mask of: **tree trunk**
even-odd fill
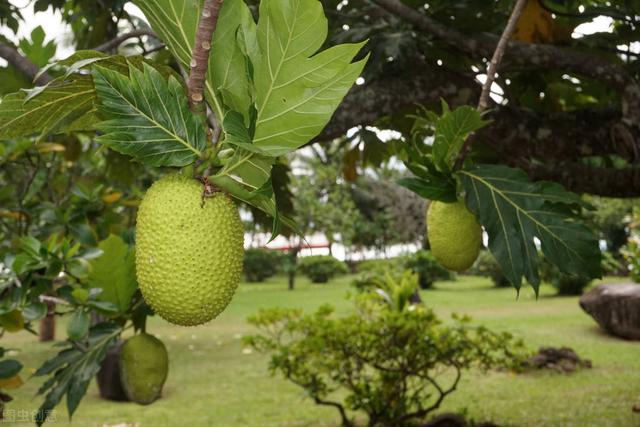
[[[55,340],[55,303],[51,302],[46,302],[47,306],[47,313],[43,319],[40,321],[39,342],[49,342]]]
[[[121,340],[110,349],[102,363],[99,371],[96,376],[97,381],[101,398],[114,401],[129,401],[121,382],[119,360],[121,351],[124,341]]]
[[[415,291],[409,299],[409,301],[413,304],[422,304],[422,300],[419,291],[419,287],[416,287]]]
[[[288,288],[291,292],[295,287],[295,281],[297,266],[297,260],[298,254],[300,250],[300,246],[296,246],[298,247],[291,248],[289,254],[289,260],[288,283]]]

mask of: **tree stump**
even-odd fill
[[[640,340],[640,285],[630,283],[626,284],[607,284],[598,286],[580,298],[580,305],[582,309],[592,316],[600,326],[604,330],[610,334],[627,339],[634,340]]]
[[[39,337],[39,342],[49,342],[55,340],[55,303],[47,301],[46,303],[47,307],[47,313],[44,318],[42,318],[40,322]]]
[[[119,362],[120,354],[124,341],[121,340],[108,351],[106,356],[102,363],[99,371],[96,376],[100,395],[103,399],[115,401],[129,401],[124,390],[120,377],[120,371]]]

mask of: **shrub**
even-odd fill
[[[354,426],[352,410],[368,414],[369,426],[389,426],[400,427],[412,425],[440,407],[443,400],[455,390],[464,371],[474,367],[486,370],[492,368],[520,368],[526,355],[522,344],[507,333],[495,333],[484,327],[471,327],[469,318],[454,316],[453,323],[440,321],[433,311],[421,305],[411,305],[408,297],[415,291],[417,279],[413,273],[405,272],[398,283],[391,279],[384,282],[384,287],[360,294],[356,299],[356,313],[341,317],[335,316],[332,306],[323,306],[314,314],[304,315],[300,310],[282,309],[263,310],[248,320],[259,329],[261,333],[246,338],[246,342],[256,350],[271,354],[271,370],[304,389],[316,404],[334,407],[341,414],[343,426]]]
[[[245,251],[244,260],[244,273],[248,282],[262,282],[268,278],[273,276],[281,270],[282,266],[282,256],[277,252],[272,250],[261,248],[250,248]]]
[[[640,245],[637,241],[630,240],[626,247],[622,251],[624,257],[629,267],[630,276],[633,281],[640,284]]]
[[[476,262],[472,268],[472,273],[482,276],[490,278],[496,287],[510,287],[511,284],[504,274],[500,266],[495,259],[489,250],[482,250]]]
[[[542,280],[549,283],[556,288],[558,295],[581,295],[586,287],[591,283],[592,279],[585,276],[563,273],[558,268],[544,259],[540,266],[540,276]]]
[[[439,264],[432,255],[430,251],[423,250],[419,250],[411,255],[402,256],[388,259],[365,260],[358,264],[357,271],[362,274],[363,279],[377,275],[383,275],[388,271],[394,274],[401,274],[406,268],[419,275],[419,284],[422,289],[428,289],[432,287],[434,282],[441,280],[454,280],[455,276],[448,270]]]
[[[310,256],[302,258],[299,263],[299,268],[301,272],[310,278],[313,283],[326,283],[332,278],[337,275],[346,274],[348,271],[346,264],[331,256]]]
[[[627,275],[628,271],[621,261],[617,259],[612,252],[608,251],[602,251],[602,268],[603,274],[608,275]],[[621,249],[624,258],[624,249]]]
[[[436,281],[443,280],[454,280],[454,275],[450,271],[438,263],[430,251],[424,250],[419,250],[413,254],[405,257],[404,267],[412,271],[418,275],[418,282],[421,289],[430,289]]]

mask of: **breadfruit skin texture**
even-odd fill
[[[142,333],[127,340],[122,348],[120,356],[120,376],[123,387],[127,396],[130,400],[140,404],[150,404],[159,398],[168,374],[168,354],[164,343],[152,335]]]
[[[435,201],[429,205],[427,216],[428,238],[432,253],[437,260],[445,267],[451,270],[460,272],[470,268],[478,257],[482,242],[482,229],[475,217],[462,202],[446,203]]]
[[[171,323],[184,326],[192,326],[206,323],[220,314],[231,300],[239,283],[243,265],[243,252],[244,231],[237,207],[227,195],[219,193],[202,200],[203,185],[197,180],[176,174],[167,176],[153,184],[144,197],[138,212],[136,230],[136,273],[140,289],[145,299],[155,312]]]

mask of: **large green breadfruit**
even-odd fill
[[[168,373],[168,356],[166,348],[163,342],[151,335],[144,333],[135,336],[127,340],[122,348],[119,362],[121,383],[126,394],[130,400],[140,404],[150,404],[159,398]]]
[[[470,268],[478,257],[482,241],[482,230],[475,217],[462,202],[450,203],[435,201],[430,204],[427,215],[428,238],[433,256],[444,266],[451,270],[459,272]]]
[[[138,211],[136,231],[136,272],[140,288],[145,299],[156,313],[171,323],[186,326],[203,324],[219,315],[228,305],[239,283],[243,264],[243,228],[237,207],[227,195],[220,193],[203,199],[203,185],[198,181],[175,173],[157,181],[147,192]]]

